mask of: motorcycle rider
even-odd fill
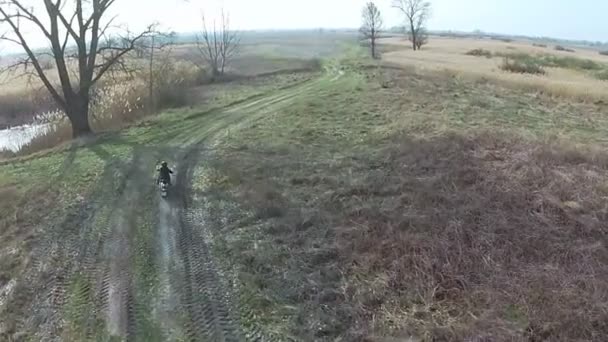
[[[166,181],[168,185],[171,185],[171,176],[169,175],[173,174],[173,172],[168,166],[167,162],[163,161],[160,168],[158,168],[159,176],[157,182],[158,185],[162,181]]]

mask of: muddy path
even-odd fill
[[[230,288],[223,280],[205,241],[205,230],[208,226],[208,221],[204,209],[193,207],[189,190],[189,186],[192,182],[193,171],[197,163],[197,155],[196,150],[192,150],[184,157],[179,165],[179,172],[174,193],[180,197],[170,203],[181,211],[177,225],[176,235],[179,249],[178,254],[183,267],[183,287],[180,291],[183,305],[187,311],[186,333],[187,337],[193,340],[208,341],[243,341],[246,337],[239,326],[237,316],[233,311],[236,304],[231,301]]]

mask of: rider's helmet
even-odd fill
[[[166,161],[164,161],[160,164],[164,167],[168,167],[166,166],[168,165]]]

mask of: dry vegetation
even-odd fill
[[[553,48],[557,51],[571,52],[572,53],[576,52],[575,50],[568,48],[565,47],[560,45],[557,45]]]
[[[547,74],[544,68],[538,64],[519,60],[515,59],[510,59],[509,57],[505,57],[502,64],[499,67],[501,70],[514,73],[526,74],[541,75]]]
[[[581,100],[600,101],[608,100],[608,86],[603,77],[608,64],[608,59],[592,50],[579,49],[575,52],[551,50],[525,42],[503,42],[490,40],[441,38],[436,37],[429,40],[429,44],[424,50],[414,53],[407,50],[407,42],[396,38],[382,39],[381,44],[402,48],[401,50],[384,53],[384,61],[398,65],[412,65],[423,69],[447,71],[470,79],[489,79],[516,88],[523,88],[533,91],[545,92],[553,95]],[[535,64],[545,68],[546,73],[543,77],[522,73],[504,72],[501,67],[505,61],[501,58],[474,58],[480,54],[484,56],[502,57],[506,56],[510,57],[520,64]]]
[[[490,51],[479,48],[478,49],[474,49],[467,52],[466,55],[475,56],[482,56],[488,58],[492,58],[493,56],[492,52]]]
[[[254,79],[260,76],[270,76],[285,73],[317,71],[321,69],[321,61],[315,58],[305,59],[290,57],[267,57],[260,55],[237,55],[226,68],[226,74],[215,78],[192,62],[197,52],[194,45],[185,44],[170,47],[158,55],[151,75],[146,59],[132,59],[132,71],[128,74],[117,72],[102,80],[92,96],[91,121],[92,128],[98,132],[116,130],[134,122],[145,116],[167,108],[177,108],[189,105],[199,104],[207,96],[201,87],[216,82],[234,82],[243,79]],[[36,79],[27,79],[14,73],[2,75],[6,80],[5,87],[12,85],[12,91],[7,91],[0,99],[0,104],[7,103],[0,108],[0,124],[3,117],[8,119],[6,123],[17,124],[29,123],[36,115],[38,122],[51,122],[50,128],[22,147],[18,154],[24,155],[57,145],[71,139],[72,135],[68,120],[54,120],[62,116],[53,101]],[[0,149],[0,158],[15,156],[14,152]],[[155,84],[151,99],[149,87],[151,76]],[[0,92],[8,89],[0,88]]]

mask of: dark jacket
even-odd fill
[[[162,167],[158,170],[159,174],[159,178],[158,180],[159,182],[165,180],[167,180],[170,184],[171,182],[171,176],[169,175],[173,174],[173,171],[167,167],[165,166],[160,166]]]

